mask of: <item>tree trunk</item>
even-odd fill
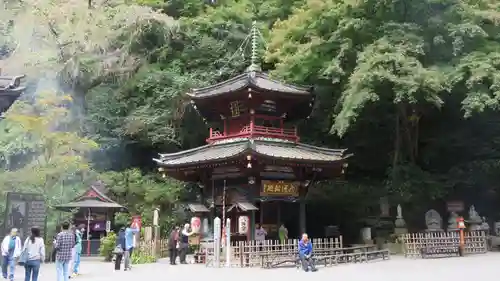
[[[394,152],[392,166],[392,179],[393,183],[396,180],[397,172],[396,172],[399,161],[401,145],[400,124],[400,116],[396,111],[395,118],[395,135]]]
[[[414,143],[411,130],[411,126],[408,120],[408,116],[406,108],[404,104],[402,104],[398,105],[401,116],[403,122],[402,123],[404,129],[406,142],[406,146],[408,150],[408,156],[411,163],[413,164],[416,162],[415,155]]]

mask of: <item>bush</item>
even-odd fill
[[[138,264],[155,263],[157,260],[157,258],[148,254],[143,253],[139,251],[135,252],[135,250],[131,258],[132,264]]]
[[[107,236],[102,238],[101,238],[99,250],[100,256],[104,257],[106,262],[107,261],[111,261],[113,254],[113,250],[115,249],[116,245],[117,235],[113,232],[109,232]]]

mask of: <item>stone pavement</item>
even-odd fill
[[[268,269],[252,268],[207,268],[202,265],[182,265],[170,266],[167,261],[162,260],[155,264],[139,265],[134,266],[133,270],[128,272],[113,272],[113,264],[92,260],[82,260],[82,275],[70,280],[85,281],[108,281],[112,278],[118,281],[143,281],[187,278],[187,280],[198,279],[203,279],[207,281],[228,280],[237,279],[239,281],[300,279],[306,278],[310,281],[319,281],[328,280],[333,278],[344,281],[358,281],[363,280],[380,281],[465,280],[476,279],[489,279],[498,276],[500,261],[500,253],[490,253],[483,255],[478,255],[460,258],[426,259],[405,259],[401,257],[391,257],[391,261],[385,261],[369,263],[344,265],[328,268],[319,267],[319,271],[314,273],[310,272],[306,273],[293,268]],[[55,268],[54,264],[44,264],[41,270],[39,281],[56,281]],[[23,281],[24,273],[23,268],[17,268],[16,280]]]

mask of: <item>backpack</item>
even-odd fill
[[[9,252],[13,252],[15,250],[16,244],[16,237],[11,237],[8,248]]]

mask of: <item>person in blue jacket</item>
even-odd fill
[[[131,226],[126,228],[125,231],[125,246],[123,260],[124,258],[124,270],[126,271],[131,269],[131,263],[130,259],[133,249],[133,245],[134,235],[136,235],[140,230],[136,224],[132,224]]]
[[[317,271],[314,264],[312,257],[313,252],[312,251],[312,244],[309,239],[307,234],[305,232],[302,236],[302,238],[299,242],[298,248],[299,252],[299,259],[300,259],[303,270],[307,272],[307,271],[311,270],[312,272]]]

